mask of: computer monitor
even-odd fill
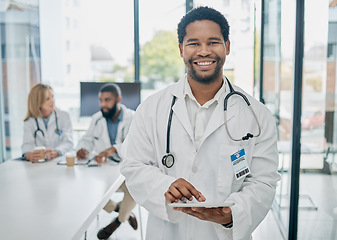
[[[98,95],[99,93],[99,89],[107,82],[80,82],[80,116],[90,116],[99,111],[100,110],[99,103]],[[121,103],[131,109],[136,110],[136,109],[140,103],[140,94],[141,86],[140,82],[135,82],[133,83],[115,83],[120,87],[122,94],[122,101]]]

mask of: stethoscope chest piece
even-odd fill
[[[162,160],[162,164],[168,168],[170,168],[174,165],[175,159],[174,161],[174,156],[171,154],[167,154],[163,156]]]

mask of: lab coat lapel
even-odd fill
[[[109,134],[107,126],[107,120],[103,117],[102,121],[100,121],[100,123],[102,127],[102,135],[101,137],[104,143],[105,149],[111,147],[111,143],[110,141]]]
[[[183,93],[184,85],[184,81],[186,77],[186,73],[174,86],[172,91],[172,95],[177,97],[176,101],[172,109],[175,115],[183,126],[185,130],[188,134],[189,135],[192,142],[194,141],[193,132],[193,131],[188,114],[186,105]]]
[[[55,113],[54,111],[53,111],[50,116],[48,123],[48,131],[52,130],[53,132],[56,128],[56,124],[55,116],[56,118]],[[52,129],[52,125],[54,125],[55,127],[55,129]]]
[[[207,125],[202,142],[210,135],[225,123],[224,115],[224,97],[222,97],[215,109]],[[235,119],[235,113],[234,109],[235,105],[237,102],[237,98],[232,97],[228,99],[227,118],[227,122],[230,122],[234,117]],[[229,92],[228,88],[226,88],[226,95],[225,93],[226,96]]]
[[[190,137],[193,143],[193,132],[191,124],[189,118],[185,102],[183,98],[177,98],[175,105],[174,104],[173,109],[174,113]]]

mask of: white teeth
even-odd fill
[[[208,65],[212,64],[212,62],[197,62],[198,65]]]

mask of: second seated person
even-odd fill
[[[72,127],[70,117],[68,113],[55,108],[54,98],[52,88],[46,84],[38,83],[30,91],[28,98],[28,107],[26,116],[24,120],[24,128],[23,143],[21,147],[22,153],[24,158],[32,162],[38,162],[38,159],[43,159],[42,154],[40,150],[34,150],[34,148],[44,146],[46,149],[45,160],[51,160],[59,156],[63,155],[67,152],[72,151],[73,147],[72,134]]]
[[[79,142],[77,148],[77,159],[84,159],[88,157],[90,152],[94,151],[99,154],[94,159],[100,166],[104,160],[105,163],[108,158],[113,158],[118,161],[120,158],[119,154],[123,142],[129,130],[134,113],[134,111],[121,104],[122,96],[121,91],[118,85],[113,83],[107,83],[100,88],[98,96],[101,110],[93,115],[89,128]],[[119,212],[119,216],[108,225],[100,230],[96,236],[100,239],[107,239],[121,224],[121,223],[127,220],[133,229],[136,230],[138,226],[137,221],[134,215],[131,211],[135,207],[136,203],[123,182],[119,190],[120,191],[124,192],[123,200],[117,204],[111,200],[105,205],[104,209],[108,212],[114,211]]]

